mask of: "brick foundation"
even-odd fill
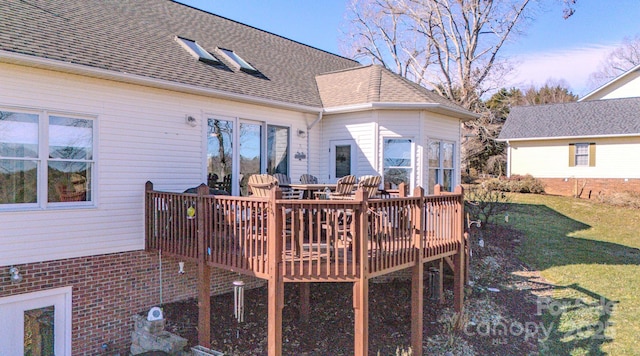
[[[9,279],[9,266],[0,267],[0,298],[8,296],[68,286],[73,286],[72,307],[72,355],[103,355],[101,345],[107,343],[111,352],[119,352],[123,355],[128,355],[133,327],[133,314],[148,311],[150,307],[160,305],[159,256],[141,251],[129,252],[17,265],[24,280],[17,284],[12,284]],[[162,300],[165,303],[197,297],[197,267],[195,263],[185,263],[185,274],[178,274],[178,260],[163,256]],[[226,293],[232,290],[232,281],[239,278],[236,273],[212,268],[211,295]],[[265,282],[259,279],[241,276],[248,289],[262,286]]]
[[[588,199],[595,199],[600,193],[605,195],[617,192],[635,192],[640,193],[640,179],[629,179],[625,181],[625,179],[585,178],[568,178],[567,180],[560,178],[537,178],[545,184],[545,193],[555,195],[570,196],[574,196],[582,190],[581,198]]]

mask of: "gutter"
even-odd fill
[[[572,139],[570,140],[581,139],[606,138],[618,138],[633,137],[640,136],[640,131],[639,133],[621,134],[599,135],[570,136],[543,137],[516,138],[501,138],[494,139],[499,142],[503,142],[516,141],[514,142],[523,141],[532,141],[555,140],[565,140]]]
[[[152,78],[139,75],[91,67],[78,64],[6,51],[0,51],[0,62],[44,69],[108,80],[157,88],[191,94],[230,100],[246,103],[262,105],[277,108],[292,110],[309,113],[321,113],[323,108],[285,102],[248,95],[232,93],[225,91],[215,89],[211,89],[193,85],[178,83],[166,80]]]
[[[460,117],[463,122],[475,119],[481,116],[461,108],[460,109],[451,107],[436,103],[395,102],[373,102],[371,103],[366,103],[349,105],[324,108],[324,114],[331,114],[346,113],[358,111],[373,110],[426,110],[449,115],[453,114]]]

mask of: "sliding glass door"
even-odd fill
[[[239,169],[240,195],[244,196],[248,195],[247,185],[248,177],[254,174],[259,174],[263,172],[262,163],[262,129],[263,125],[261,123],[245,121],[241,121],[239,125]]]
[[[273,174],[278,173],[289,175],[290,137],[290,127],[267,125],[263,122],[231,118],[218,117],[208,119],[207,171],[210,185],[234,195],[248,195],[247,184],[249,175],[265,173]]]

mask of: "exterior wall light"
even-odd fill
[[[12,283],[19,283],[23,280],[23,276],[20,273],[19,269],[17,267],[13,267],[13,266],[9,269],[10,275],[10,279]]]
[[[192,127],[198,126],[197,125],[197,119],[195,117],[188,115],[187,115],[185,119],[186,124]]]

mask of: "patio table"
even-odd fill
[[[336,187],[336,183],[310,183],[306,184],[300,183],[291,183],[284,185],[279,185],[282,187],[288,187],[293,189],[302,190],[304,191],[303,198],[308,199],[312,199],[314,192],[321,192],[328,188],[333,191]]]

